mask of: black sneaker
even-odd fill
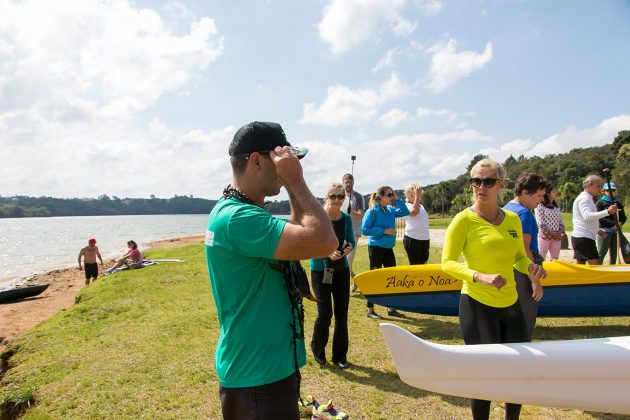
[[[326,361],[325,357],[321,357],[317,356],[314,355],[314,360],[321,366],[322,366],[326,365],[327,361]]]
[[[349,367],[350,365],[347,361],[345,362],[337,362],[336,365],[341,369],[345,369]]]
[[[369,318],[374,319],[381,319],[381,317],[377,314],[374,312],[369,312],[365,315]]]
[[[406,317],[406,315],[397,311],[398,310],[391,310],[387,312],[388,316],[393,317],[397,317],[402,318]]]

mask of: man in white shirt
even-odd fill
[[[615,203],[603,211],[598,212],[593,198],[600,193],[602,185],[602,178],[597,175],[590,175],[582,181],[584,189],[575,200],[573,204],[573,230],[571,236],[571,240],[574,251],[574,258],[578,264],[584,264],[588,261],[589,265],[597,265],[601,264],[596,245],[596,240],[599,229],[599,219],[619,211]]]

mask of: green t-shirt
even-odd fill
[[[216,367],[220,382],[224,387],[235,388],[265,385],[286,378],[295,372],[293,336],[293,323],[299,329],[299,324],[292,314],[292,306],[284,286],[284,275],[269,265],[278,263],[273,257],[286,221],[273,217],[261,208],[247,204],[233,198],[218,201],[210,214],[205,247],[209,275],[220,324],[220,335],[216,351]],[[306,357],[303,339],[297,339],[298,366],[304,366]]]

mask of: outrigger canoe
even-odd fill
[[[26,286],[9,289],[0,291],[0,303],[10,302],[31,297],[39,295],[47,289],[49,285],[47,282],[42,284],[30,284]]]
[[[544,296],[538,307],[538,317],[626,316],[630,315],[630,265],[603,265],[599,266],[581,265],[554,260],[555,261],[542,263],[548,274],[546,279],[541,282],[544,288]],[[462,281],[443,273],[440,264],[427,264],[425,265],[403,266],[378,269],[364,272],[354,277],[354,281],[367,299],[379,305],[405,311],[428,314],[457,316]]]
[[[426,390],[460,397],[612,413],[630,414],[630,399],[627,394],[630,387],[630,337],[624,337],[508,344],[458,345],[444,345],[426,341],[393,324],[381,323],[381,327],[400,378],[409,385]]]

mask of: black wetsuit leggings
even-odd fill
[[[368,251],[370,266],[370,270],[387,267],[392,267],[396,266],[396,260],[395,255],[392,248],[384,248],[377,246],[368,246]],[[367,300],[367,308],[374,308],[374,303]]]
[[[483,344],[529,342],[524,316],[520,305],[518,301],[506,308],[498,308],[485,305],[462,293],[459,305],[459,315],[461,328],[465,344]],[[471,407],[474,420],[489,419],[490,401],[470,399]],[[505,403],[505,419],[519,419],[521,404]]]

